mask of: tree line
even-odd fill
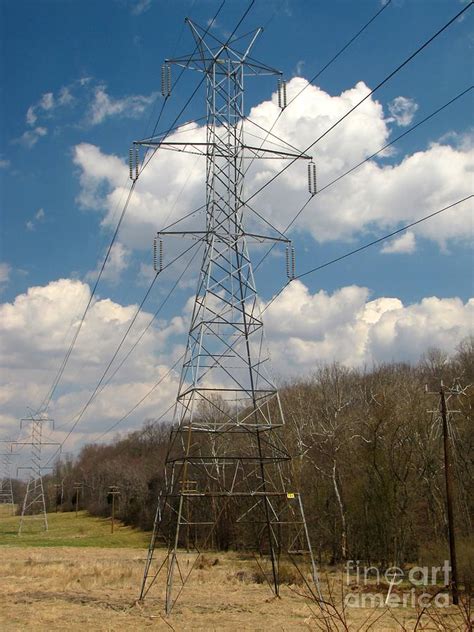
[[[301,492],[313,547],[320,562],[331,563],[352,559],[381,564],[402,564],[415,561],[437,561],[447,556],[446,535],[447,531],[442,432],[438,411],[439,399],[433,392],[439,391],[441,379],[451,393],[447,407],[458,412],[449,414],[450,440],[452,450],[456,527],[464,572],[473,574],[468,541],[472,537],[473,485],[473,444],[472,419],[474,372],[474,338],[462,342],[452,356],[431,349],[417,364],[388,363],[370,368],[348,368],[339,364],[319,366],[311,375],[286,382],[279,389],[286,423],[282,429],[282,440],[293,458],[292,468],[295,487]],[[163,486],[163,468],[170,436],[170,425],[147,420],[142,429],[104,445],[86,444],[77,457],[58,461],[52,474],[44,479],[51,505],[62,511],[73,510],[76,505],[94,515],[108,516],[111,508],[110,486],[117,485],[121,493],[115,514],[126,523],[142,529],[151,529],[158,496]]]

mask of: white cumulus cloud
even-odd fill
[[[44,94],[43,95],[39,103],[40,107],[46,111],[50,110],[55,106],[55,102],[53,93],[49,92]]]
[[[399,126],[406,127],[410,125],[419,106],[413,99],[401,96],[398,96],[387,105],[393,121]]]
[[[16,431],[18,418],[25,414],[27,406],[38,406],[51,384],[80,321],[81,315],[90,296],[89,286],[79,281],[61,279],[44,286],[32,287],[24,294],[18,295],[13,302],[0,305],[0,321],[1,373],[0,399],[2,406],[0,417],[0,430],[12,436]],[[50,412],[58,426],[66,423],[66,429],[88,399],[137,309],[137,305],[121,305],[109,299],[98,299],[93,302],[84,323],[59,388],[52,402]],[[166,321],[155,322],[126,363],[89,409],[78,429],[80,437],[92,437],[92,433],[102,430],[130,409],[172,365],[174,356],[169,354],[168,342],[184,333],[183,319],[179,317]],[[158,416],[171,402],[176,392],[176,374],[172,373],[123,427],[140,426],[144,419]],[[118,363],[153,316],[144,310],[139,316],[129,340],[117,359]]]
[[[35,229],[37,224],[43,222],[46,216],[45,212],[43,208],[40,208],[34,215],[34,217],[26,222],[26,226],[27,230],[32,231],[36,230]]]
[[[474,298],[464,303],[458,298],[445,298],[429,297],[410,305],[404,305],[400,299],[392,297],[382,297],[370,300],[370,291],[365,287],[353,286],[344,287],[331,294],[321,291],[311,294],[306,286],[299,281],[293,281],[268,309],[265,315],[266,330],[276,370],[281,372],[308,373],[319,362],[331,362],[335,360],[350,366],[357,366],[387,361],[417,361],[422,353],[432,347],[437,347],[444,351],[452,352],[460,341],[472,333],[474,318]]]
[[[129,202],[127,210],[127,220],[121,230],[121,239],[129,248],[149,248],[157,230],[203,203],[204,197],[203,160],[194,156],[186,156],[183,164],[182,155],[172,152],[165,152],[153,166],[144,170],[139,180],[139,184]],[[121,209],[127,197],[129,185],[127,164],[117,156],[105,154],[96,146],[83,143],[75,147],[73,161],[79,169],[81,190],[78,200],[82,208],[100,210],[106,209],[103,219],[103,225],[109,228],[115,226],[117,209]],[[195,126],[190,126],[200,138],[204,139],[204,130]]]
[[[416,239],[414,233],[410,232],[406,232],[399,237],[388,242],[381,250],[382,253],[387,254],[400,254],[404,253],[409,254],[415,252],[416,246]]]
[[[96,125],[112,117],[125,117],[134,118],[140,116],[153,101],[156,97],[156,92],[149,95],[130,95],[120,98],[114,98],[108,94],[106,84],[91,77],[84,76],[66,85],[62,86],[55,92],[46,92],[34,103],[27,108],[25,119],[28,129],[18,138],[11,141],[22,144],[28,148],[32,148],[42,136],[46,135],[48,131],[48,123],[54,118],[56,123],[60,115],[64,115],[67,111],[72,112],[81,104],[81,111],[87,113],[80,123],[84,126]],[[56,130],[61,129],[61,118],[56,125]]]
[[[116,242],[112,247],[101,278],[115,284],[120,280],[122,272],[127,268],[130,262],[131,252],[121,242]],[[102,263],[99,263],[98,267],[94,270],[87,272],[85,279],[88,281],[95,281],[99,273]]]
[[[103,206],[104,202],[101,192],[101,187],[105,181],[109,186],[118,192],[118,197],[121,197],[119,191],[125,192],[125,185],[127,181],[128,169],[121,159],[112,155],[105,155],[95,146],[87,143],[83,143],[74,147],[74,164],[80,167],[80,178],[81,190],[77,201],[82,208],[99,209]],[[116,207],[111,200],[110,208],[112,215]]]
[[[132,118],[136,118],[143,114],[146,109],[156,98],[156,92],[148,96],[142,95],[133,95],[122,98],[115,99],[108,94],[105,83],[96,87],[94,93],[94,97],[89,107],[89,112],[88,121],[93,125],[102,123],[105,119],[116,116]]]
[[[27,130],[19,137],[13,140],[14,143],[23,145],[29,149],[35,146],[39,139],[47,135],[47,128],[40,126],[38,126],[33,129]]]

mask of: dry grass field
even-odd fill
[[[313,602],[303,597],[304,587],[296,584],[283,586],[281,599],[272,599],[268,586],[259,582],[254,561],[241,558],[236,553],[208,553],[200,560],[171,616],[164,618],[162,607],[162,580],[158,581],[143,604],[136,603],[146,551],[144,545],[149,537],[122,526],[111,536],[109,522],[81,515],[76,519],[73,514],[50,515],[50,530],[48,534],[30,533],[19,538],[14,533],[15,518],[0,518],[1,553],[0,558],[0,629],[10,632],[31,629],[36,631],[65,630],[181,630],[372,630],[376,632],[415,629],[418,612],[411,608],[399,608],[390,612],[384,608],[348,608],[340,620],[332,610],[330,618]],[[438,609],[435,616],[424,616],[418,623],[418,630],[468,630],[468,624],[457,611],[451,607]],[[334,603],[340,602],[341,574],[332,573],[328,578],[333,590]],[[181,557],[182,568],[190,567],[191,556],[183,553]],[[329,599],[326,584],[325,595]]]

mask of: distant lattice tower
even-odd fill
[[[141,146],[202,154],[206,161],[206,224],[204,230],[158,233],[157,238],[160,248],[158,271],[162,268],[162,240],[165,235],[189,236],[202,241],[204,250],[175,409],[175,422],[166,459],[165,486],[160,496],[140,594],[142,600],[162,571],[166,575],[165,602],[166,613],[171,611],[199,557],[200,550],[211,545],[243,546],[251,540],[256,560],[276,596],[280,588],[280,561],[284,554],[296,563],[295,555],[305,560],[318,589],[316,569],[300,496],[291,483],[290,457],[277,432],[284,422],[278,391],[271,379],[260,308],[248,246],[250,242],[281,241],[287,249],[287,274],[294,277],[294,252],[288,239],[274,228],[270,236],[246,232],[244,222],[248,209],[243,200],[245,161],[254,158],[279,159],[311,158],[290,147],[264,148],[247,144],[244,135],[244,79],[248,76],[277,75],[279,106],[286,106],[286,86],[280,72],[251,58],[250,51],[261,30],[223,42],[195,23],[187,20],[196,44],[196,54],[166,61],[162,75],[164,96],[171,92],[171,63],[204,73],[206,85],[207,135],[205,142],[194,141],[187,135],[181,142],[155,137],[136,142],[131,152],[130,176],[136,179],[137,148]],[[164,543],[168,549],[164,562],[154,559],[155,547]],[[195,553],[192,564],[182,546]]]
[[[15,507],[11,474],[12,460],[13,454],[10,452],[5,452],[0,454],[0,505],[5,506],[9,506],[11,514],[14,515],[15,511]]]
[[[23,501],[18,533],[20,536],[27,521],[41,521],[43,525],[44,530],[48,530],[48,526],[46,504],[43,482],[43,474],[46,468],[42,462],[44,446],[59,446],[60,444],[56,442],[44,441],[43,436],[43,427],[48,424],[53,424],[53,420],[49,419],[42,415],[32,415],[31,417],[21,419],[20,424],[20,429],[27,424],[30,424],[31,435],[30,441],[16,441],[13,445],[22,446],[29,446],[31,450],[30,465],[20,467],[19,469],[27,470],[28,474],[27,486]]]

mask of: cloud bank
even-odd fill
[[[474,319],[474,300],[464,303],[459,299],[430,297],[407,306],[397,297],[371,298],[368,288],[354,286],[344,287],[330,294],[323,291],[312,294],[302,282],[294,281],[270,306],[264,317],[274,372],[278,375],[305,374],[311,372],[319,362],[339,361],[351,367],[387,361],[416,361],[422,353],[435,346],[449,353],[471,332]],[[33,287],[10,303],[0,304],[0,344],[2,351],[2,372],[0,430],[12,436],[18,427],[18,417],[25,415],[25,404],[38,405],[50,386],[79,322],[80,316],[90,296],[89,285],[76,280],[61,279],[39,287]],[[91,406],[77,428],[70,444],[93,439],[96,434],[119,419],[135,405],[169,369],[184,351],[191,303],[190,295],[181,313],[173,318],[153,323],[135,350]],[[61,438],[91,394],[135,313],[136,305],[122,305],[109,299],[99,298],[92,304],[49,412],[59,425],[66,428],[57,435]],[[172,403],[177,391],[177,373],[173,372],[119,428],[123,430],[139,428],[145,418],[155,418]],[[144,310],[139,316],[128,341],[117,358],[118,364],[153,316]]]
[[[322,290],[313,295],[301,281],[293,281],[268,309],[265,320],[274,362],[278,371],[308,372],[319,362],[339,361],[349,366],[371,365],[375,363],[395,361],[414,362],[431,347],[437,347],[449,353],[453,351],[458,343],[471,333],[474,320],[474,298],[464,304],[459,298],[423,298],[420,302],[405,306],[399,298],[383,297],[370,300],[370,289],[354,285],[344,287],[330,294]]]

